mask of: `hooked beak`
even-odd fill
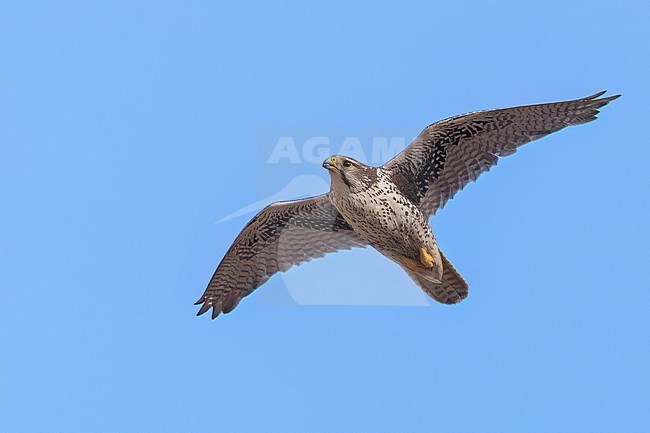
[[[338,168],[336,164],[337,161],[336,157],[333,156],[328,158],[323,162],[322,166],[326,169],[331,171],[332,170],[338,169]]]

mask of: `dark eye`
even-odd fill
[[[343,162],[343,166],[347,168],[347,167],[351,167],[353,164],[348,160],[344,160]]]

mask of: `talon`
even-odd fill
[[[425,267],[429,269],[433,268],[434,264],[434,259],[424,247],[420,247],[420,261]]]

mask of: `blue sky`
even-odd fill
[[[348,2],[243,4],[239,2],[4,2],[0,4],[0,432],[180,432],[181,431],[645,432],[650,424],[650,290],[646,271],[650,236],[647,166],[650,156],[646,128],[648,91],[650,12],[646,2],[347,3]],[[266,196],[259,189],[268,183],[287,184],[295,173],[258,164],[265,151],[262,127],[314,128],[315,131],[372,131],[373,127],[415,134],[430,122],[467,111],[581,97],[606,88],[624,96],[605,108],[596,123],[571,128],[527,146],[462,192],[432,222],[442,248],[471,285],[470,298],[456,306],[299,306],[287,301],[278,277],[216,321],[196,317],[194,305],[216,265],[250,214],[216,224],[219,219]],[[327,272],[343,287],[350,277],[380,275],[376,289],[380,292],[395,281],[407,283],[398,268],[371,251],[349,252],[344,261],[334,256],[294,269],[308,292],[311,275]],[[300,171],[325,176],[321,168],[304,164]],[[311,277],[315,292],[328,289]]]

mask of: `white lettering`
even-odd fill
[[[267,161],[268,164],[277,164],[280,160],[285,158],[289,160],[290,163],[295,164],[301,163],[299,154],[294,139],[291,137],[280,137],[277,142],[272,152]]]
[[[323,160],[329,156],[329,149],[330,141],[328,137],[312,137],[305,141],[303,148],[303,157],[306,161],[310,163],[319,164],[323,162]]]
[[[405,137],[391,137],[389,142],[387,137],[373,137],[371,164],[383,164],[406,148],[406,141]]]
[[[360,161],[367,161],[363,148],[360,141],[359,137],[346,137],[343,141],[339,153],[343,155],[352,157]]]

